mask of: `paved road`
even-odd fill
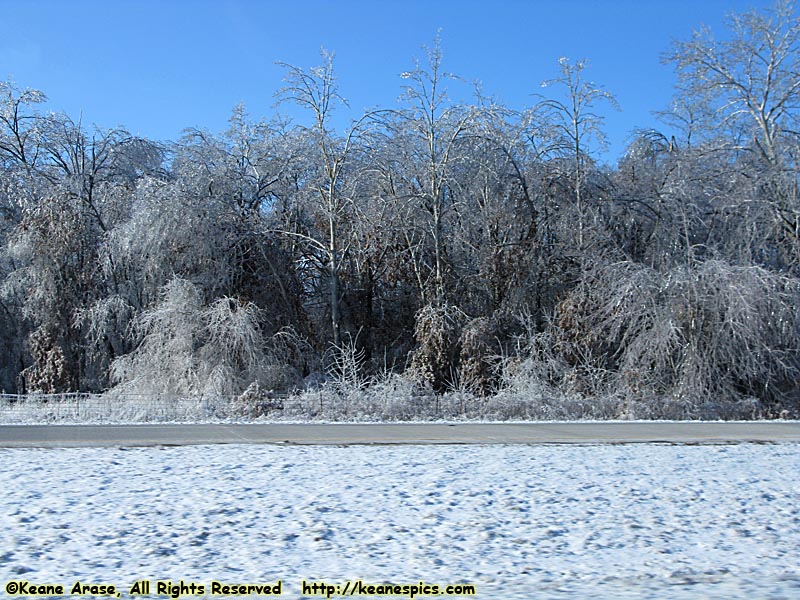
[[[81,447],[222,444],[295,444],[314,445],[381,444],[549,444],[644,443],[653,442],[698,444],[756,442],[800,442],[800,422],[736,422],[732,423],[672,422],[622,422],[594,423],[459,424],[197,424],[95,425],[0,425],[0,447]]]

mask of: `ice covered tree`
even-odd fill
[[[614,96],[586,78],[584,72],[588,63],[584,59],[573,62],[563,56],[559,60],[560,76],[542,83],[543,87],[557,90],[559,97],[545,99],[537,105],[536,110],[544,112],[544,118],[554,129],[552,153],[568,158],[576,215],[578,252],[582,258],[587,248],[587,224],[589,217],[586,187],[594,144],[604,147],[606,139],[602,126],[603,118],[599,110],[604,103],[618,109]]]
[[[286,70],[285,87],[279,92],[282,100],[295,103],[310,113],[311,125],[300,126],[301,140],[308,152],[308,180],[301,186],[295,200],[303,205],[292,213],[297,216],[306,211],[311,221],[303,224],[297,220],[282,227],[281,233],[296,240],[307,247],[313,262],[319,263],[327,284],[331,336],[334,347],[342,346],[341,302],[343,293],[342,281],[345,259],[353,240],[348,233],[348,223],[353,211],[353,176],[349,171],[355,146],[363,119],[352,125],[342,138],[332,130],[331,115],[337,104],[345,104],[344,98],[340,95],[333,65],[334,54],[321,50],[323,64],[310,70],[280,62]]]
[[[452,172],[458,157],[457,147],[467,135],[475,119],[475,111],[470,107],[450,101],[447,94],[447,82],[459,79],[445,71],[440,39],[437,34],[433,47],[425,47],[425,62],[415,61],[414,68],[401,74],[405,82],[401,99],[405,105],[402,109],[383,112],[383,124],[392,139],[391,153],[383,158],[389,162],[383,172],[388,177],[386,188],[407,214],[406,246],[414,268],[414,275],[422,301],[427,303],[444,301],[448,294],[448,214],[452,212],[455,200],[452,184]]]
[[[755,160],[747,169],[758,174],[758,183],[752,191],[772,214],[772,231],[761,233],[777,239],[785,255],[784,260],[796,269],[800,260],[800,205],[797,192],[799,146],[797,142],[800,120],[800,22],[792,1],[780,0],[767,11],[752,10],[744,13],[731,13],[728,18],[726,35],[718,40],[708,27],[697,29],[689,40],[676,41],[664,58],[675,66],[680,80],[679,93],[703,108],[706,129],[731,132],[726,145],[742,153],[752,154]]]
[[[266,352],[266,341],[259,326],[258,307],[226,296],[207,303],[198,287],[183,279],[174,278],[162,288],[160,299],[155,305],[139,314],[134,323],[133,334],[139,341],[134,351],[115,360],[112,367],[113,379],[118,385],[116,392],[168,399],[203,396],[224,397],[238,396],[254,381],[268,387],[274,382],[266,377],[270,366]]]

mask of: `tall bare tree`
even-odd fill
[[[311,112],[313,119],[312,125],[301,128],[316,149],[314,160],[317,174],[310,186],[311,201],[323,216],[324,230],[304,232],[287,228],[281,233],[299,238],[325,257],[329,292],[330,321],[334,347],[341,347],[341,276],[344,264],[343,258],[353,239],[343,234],[343,222],[352,204],[345,179],[345,170],[361,125],[365,121],[363,117],[352,126],[343,138],[337,137],[330,126],[331,113],[337,104],[347,104],[339,93],[333,66],[334,55],[323,49],[321,53],[323,61],[321,66],[306,70],[286,63],[279,63],[288,71],[285,78],[286,86],[278,93],[282,100],[293,102]]]
[[[585,79],[584,74],[587,64],[586,60],[571,61],[565,57],[559,58],[560,73],[559,77],[543,82],[542,87],[554,87],[560,91],[563,99],[549,98],[542,101],[536,108],[545,113],[545,117],[555,129],[554,150],[556,154],[561,154],[569,157],[572,163],[573,190],[577,215],[577,229],[578,247],[581,257],[585,252],[586,204],[584,189],[589,159],[593,141],[605,148],[606,137],[602,127],[604,118],[598,111],[599,105],[605,102],[618,109],[618,105],[614,96],[597,85]]]
[[[794,13],[793,1],[779,0],[770,11],[761,13],[754,10],[743,14],[732,13],[727,21],[730,38],[719,42],[707,26],[694,31],[690,40],[676,42],[664,58],[675,65],[680,79],[680,91],[689,97],[704,100],[715,109],[717,121],[744,129],[757,152],[769,164],[776,165],[781,162],[780,140],[787,135],[797,135],[799,125],[797,110],[800,106],[800,19]]]
[[[416,60],[414,69],[402,73],[401,77],[406,81],[401,99],[406,102],[406,109],[385,112],[392,118],[386,122],[396,139],[401,157],[391,171],[391,187],[400,203],[418,207],[417,221],[422,221],[421,232],[408,231],[407,239],[408,250],[414,257],[415,276],[424,302],[441,302],[446,296],[445,274],[447,270],[445,221],[449,210],[453,205],[451,181],[453,165],[457,158],[457,145],[466,136],[475,118],[476,110],[461,104],[450,102],[445,82],[460,79],[444,70],[441,43],[437,34],[433,47],[425,47],[426,58],[425,65]],[[429,264],[425,257],[425,248],[430,243],[432,258]]]
[[[729,36],[721,41],[716,39],[708,26],[695,30],[690,40],[676,42],[663,59],[675,65],[680,81],[679,93],[706,107],[705,112],[712,117],[705,127],[731,130],[733,147],[746,153],[754,153],[762,166],[755,193],[773,211],[775,232],[782,237],[795,264],[800,263],[800,199],[798,195],[800,115],[800,18],[795,14],[794,3],[789,0],[780,0],[769,10],[762,13],[754,10],[740,14],[732,13],[727,20]]]

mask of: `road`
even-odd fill
[[[0,425],[0,447],[13,448],[104,447],[124,447],[215,444],[291,444],[314,445],[389,444],[537,444],[672,443],[699,444],[756,442],[767,443],[800,443],[800,422],[573,422],[551,423],[541,423],[379,424],[157,424],[131,425]]]

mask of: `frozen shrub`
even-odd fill
[[[561,305],[558,326],[562,357],[571,365],[614,370],[613,386],[633,404],[633,413],[640,413],[643,404],[664,403],[672,406],[667,413],[684,417],[751,416],[777,406],[797,411],[796,382],[800,377],[798,308],[800,300],[800,281],[753,266],[734,266],[722,261],[710,260],[694,266],[679,266],[664,272],[628,262],[611,265],[597,271]],[[652,416],[660,411],[647,409]],[[579,358],[576,348],[584,353]]]
[[[140,314],[134,323],[134,333],[142,340],[133,352],[115,360],[112,366],[112,377],[126,392],[167,397],[190,397],[232,398],[241,396],[245,390],[269,390],[298,380],[292,368],[279,361],[278,351],[289,335],[285,332],[279,336],[274,348],[270,348],[259,327],[259,309],[251,303],[225,297],[206,305],[198,288],[190,282],[175,278],[164,287],[161,300],[156,306]],[[249,388],[255,381],[257,386]]]
[[[147,395],[175,397],[183,397],[197,394],[202,388],[200,369],[196,354],[201,342],[203,301],[199,289],[188,281],[174,278],[162,288],[161,299],[154,307],[141,313],[133,323],[131,334],[141,340],[137,348],[129,354],[118,358],[112,364],[112,380],[129,392]]]
[[[33,365],[22,371],[21,375],[24,379],[25,384],[24,388],[31,392],[37,392],[49,394],[67,391],[71,385],[64,353],[54,334],[49,328],[42,326],[31,333],[28,338],[29,350],[33,359]]]
[[[215,301],[203,311],[203,325],[204,329],[201,333],[204,344],[198,353],[202,372],[207,372],[205,391],[208,395],[227,397],[239,394],[251,383],[260,379],[266,364],[264,349],[264,341],[258,322],[258,309],[254,304],[225,296]]]
[[[473,319],[463,327],[459,342],[460,351],[458,367],[460,388],[479,397],[486,397],[497,390],[501,382],[502,360],[507,342],[513,339],[512,332],[516,329],[514,320],[503,314],[495,314],[491,318],[483,317]]]
[[[313,390],[304,390],[291,395],[285,400],[282,416],[287,418],[320,419],[336,421],[402,421],[443,418],[446,414],[440,409],[435,397],[405,376],[394,373],[386,372],[381,375],[371,379],[369,386],[359,387],[343,386],[334,381],[328,381]]]
[[[285,372],[282,382],[275,386],[279,389],[289,389],[296,386],[312,372],[316,372],[319,367],[315,359],[316,353],[308,340],[291,327],[283,327],[271,337],[267,350],[269,358],[269,363]]]
[[[471,321],[464,327],[459,340],[460,351],[459,358],[459,380],[461,387],[479,395],[486,395],[493,387],[493,374],[489,361],[492,354],[496,355],[497,351],[492,336],[492,328],[488,318],[478,318]]]
[[[370,383],[370,378],[366,376],[364,371],[365,363],[365,352],[363,348],[359,348],[356,339],[350,337],[338,346],[332,346],[326,354],[328,384],[337,386],[345,391],[355,391],[365,389]]]
[[[528,316],[522,319],[528,334],[519,337],[517,352],[502,361],[502,385],[500,390],[487,401],[482,413],[485,419],[542,419],[547,420],[580,419],[607,419],[621,416],[621,402],[607,386],[610,374],[589,364],[584,353],[565,340],[562,333],[554,323],[543,332],[536,332]]]
[[[465,316],[459,309],[446,303],[426,305],[416,314],[415,337],[418,345],[411,355],[411,362],[407,374],[412,380],[439,393],[453,387],[455,383],[459,353],[459,340]]]

